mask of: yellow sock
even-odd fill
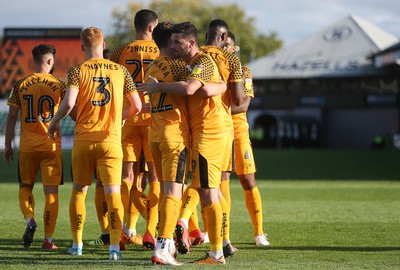
[[[125,221],[125,227],[126,229],[130,229],[136,231],[136,227],[140,214],[138,210],[132,201],[130,201],[128,209],[128,216],[126,216],[124,217]]]
[[[224,197],[220,197],[220,199],[219,201],[221,205],[222,215],[222,225],[223,237],[223,241],[229,241],[230,239],[230,218],[228,205]]]
[[[198,218],[197,207],[194,212],[193,210],[192,216],[191,214],[189,221],[189,226],[188,231],[191,232],[195,230],[199,229],[198,220]]]
[[[108,233],[108,210],[107,203],[105,198],[104,189],[102,185],[98,186],[96,186],[95,195],[95,206],[98,220],[101,230],[102,233]]]
[[[222,249],[222,245],[223,241],[221,233],[222,225],[222,213],[221,204],[218,202],[214,202],[204,207],[204,210],[208,224],[208,232],[210,243],[210,250],[215,252],[217,251],[221,251]]]
[[[88,192],[79,192],[73,189],[72,191],[70,203],[69,208],[70,221],[71,229],[73,240],[74,243],[81,243],[83,242],[82,238],[83,234],[83,229],[86,217],[86,212],[85,201],[87,193]]]
[[[46,200],[45,205],[43,216],[44,222],[44,237],[47,238],[52,238],[55,228],[58,215],[59,204],[58,195],[57,193],[53,193],[51,194],[46,194],[45,196]]]
[[[262,224],[263,222],[262,201],[260,193],[258,187],[256,187],[251,190],[245,190],[245,194],[246,206],[247,208],[252,221],[253,226],[255,235],[263,234],[263,228]]]
[[[21,211],[24,216],[24,219],[30,218],[34,217],[34,206],[35,208],[34,202],[34,198],[32,193],[32,189],[28,188],[19,188],[19,203]]]
[[[203,224],[203,232],[208,232],[207,218],[205,213],[204,208],[201,208],[201,213]]]
[[[221,180],[220,188],[221,192],[225,199],[228,205],[230,211],[231,204],[230,187],[230,180],[223,180],[222,182]]]
[[[124,213],[126,217],[127,216],[129,207],[130,199],[130,192],[132,185],[129,179],[124,179],[122,180],[121,189],[121,197],[124,209]]]
[[[123,206],[121,199],[121,195],[118,191],[117,193],[105,194],[106,199],[109,211],[109,225],[110,241],[110,245],[119,245],[120,240],[122,232],[122,222],[124,213]]]
[[[160,220],[160,207],[162,199],[163,199],[164,193],[160,191],[159,199],[158,208],[158,219],[157,228],[159,228]]]
[[[142,217],[146,219],[146,209],[147,196],[141,191],[135,188],[132,188],[130,198],[141,215]]]
[[[147,224],[146,228],[152,237],[155,237],[156,229],[158,221],[158,206],[159,200],[160,186],[160,182],[156,181],[151,183],[150,184],[149,192],[148,194],[146,207],[147,205],[147,214],[146,218]]]
[[[160,221],[158,233],[159,233],[158,237],[172,239],[179,214],[181,204],[181,200],[171,195],[164,194],[163,198],[160,204]]]
[[[200,200],[199,194],[197,190],[189,187],[185,191],[182,198],[182,206],[181,211],[179,216],[180,218],[184,218],[188,221],[192,215],[196,210],[196,208]]]

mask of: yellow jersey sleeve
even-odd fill
[[[250,97],[253,98],[254,98],[254,90],[253,85],[252,74],[250,70],[246,66],[242,66],[242,70],[245,75],[244,90],[245,94]]]

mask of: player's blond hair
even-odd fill
[[[103,34],[101,30],[99,28],[95,27],[88,27],[81,32],[81,41],[83,46],[89,48],[93,48],[98,46],[102,44],[103,42]]]

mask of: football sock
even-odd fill
[[[229,210],[228,204],[223,196],[219,198],[220,206],[221,204],[222,214],[222,221],[223,239],[224,243],[230,243],[230,223],[229,221],[230,217],[228,209]],[[209,228],[211,228],[210,226],[209,224]]]
[[[189,220],[192,215],[196,210],[196,208],[199,203],[200,199],[198,191],[194,188],[188,187],[184,192],[182,199],[182,206],[179,217],[182,218],[186,218],[184,219]]]
[[[131,190],[130,198],[131,200],[134,204],[137,210],[138,210],[142,217],[146,219],[146,206],[147,198],[146,194],[134,187]]]
[[[263,233],[263,229],[262,225],[263,221],[262,202],[261,196],[258,187],[254,187],[253,189],[249,190],[245,190],[245,194],[246,206],[252,221],[253,226],[254,230],[254,235],[264,234]]]
[[[157,222],[158,224],[158,206],[159,200],[160,186],[160,182],[156,181],[151,183],[150,184],[149,192],[148,194],[146,207],[147,205],[147,214],[146,218],[147,224],[147,230],[153,238],[154,237],[155,237]]]
[[[214,202],[204,207],[204,210],[208,224],[208,232],[210,243],[210,250],[213,252],[222,251],[222,246],[223,240],[221,235],[222,219],[222,213],[221,204],[218,202]]]
[[[228,205],[230,211],[231,204],[230,187],[230,180],[223,180],[222,182],[221,180],[220,188],[221,192],[225,199]]]
[[[207,219],[204,209],[205,208],[201,208],[201,213],[203,224],[203,232],[208,232],[208,228]]]
[[[58,195],[57,193],[53,193],[49,194],[44,195],[46,199],[45,206],[43,215],[44,223],[44,236],[45,238],[49,238],[51,239],[54,232],[58,215],[59,204]]]
[[[124,227],[124,231],[126,235],[131,236],[131,229],[136,229],[136,227],[135,216],[133,219],[131,218],[132,208],[131,210],[132,204],[130,198],[131,191],[132,185],[128,178],[124,178],[122,181],[121,188],[121,198],[123,206],[124,212],[124,221],[125,219]],[[135,212],[132,213],[135,215]],[[137,222],[137,217],[136,220]]]
[[[122,180],[121,189],[121,197],[124,209],[125,218],[127,216],[129,207],[130,197],[130,192],[132,185],[128,178],[126,178]]]
[[[83,243],[82,239],[83,231],[83,227],[85,222],[86,216],[86,212],[85,201],[87,193],[88,192],[80,192],[73,189],[72,191],[70,203],[69,207],[70,223],[73,240],[74,243]]]
[[[188,224],[189,224],[188,231],[191,232],[195,230],[199,229],[198,220],[198,218],[197,207],[193,212],[191,216],[190,217]]]
[[[19,188],[19,204],[21,211],[24,216],[24,219],[26,219],[34,217],[34,199],[31,188]]]
[[[107,203],[105,198],[104,189],[102,185],[98,185],[100,186],[96,186],[95,193],[95,204],[96,212],[98,220],[101,230],[102,234],[108,233],[108,210]]]
[[[119,245],[120,240],[122,232],[122,221],[124,212],[122,203],[121,199],[121,195],[119,192],[115,192],[117,193],[105,194],[109,211],[109,223],[110,241],[110,245]]]
[[[137,234],[136,233],[136,225],[140,214],[138,210],[132,201],[130,201],[128,209],[129,215],[124,217],[125,221],[125,230],[124,228],[125,233],[129,236]]]
[[[160,204],[160,221],[158,233],[158,237],[163,238],[167,238],[172,239],[176,225],[181,205],[181,200],[171,195],[164,194],[163,198]]]

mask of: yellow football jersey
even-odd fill
[[[241,64],[240,60],[236,55],[216,46],[210,45],[200,47],[201,50],[211,56],[215,62],[217,66],[222,79],[228,86],[232,82],[242,82],[242,75]],[[231,95],[229,87],[228,87],[227,91],[224,92],[222,96],[222,100],[225,111],[225,119],[227,129],[232,129],[233,125],[231,115]]]
[[[207,98],[197,93],[188,97],[188,102],[189,124],[192,138],[198,137],[204,134],[218,134],[226,131],[224,119],[224,110],[222,106],[222,102],[221,95]],[[190,62],[191,71],[187,78],[191,78],[199,80],[204,84],[208,82],[213,82],[217,83],[220,82],[220,75],[217,66],[210,56],[201,52]]]
[[[151,106],[151,114],[152,120],[149,133],[149,142],[156,142],[169,141],[180,142],[188,142],[190,135],[188,124],[188,118],[186,106],[187,98],[186,96],[166,94],[166,93],[157,92],[150,96]],[[160,56],[151,63],[146,71],[146,79],[150,76],[154,77],[160,82],[173,82],[186,79],[188,70],[186,67],[186,63],[181,59],[175,59],[163,56]]]
[[[139,85],[144,82],[144,77],[145,71],[148,66],[155,58],[159,56],[159,50],[156,44],[153,40],[135,40],[130,43],[117,49],[111,53],[110,60],[125,66],[131,75],[135,85]],[[150,117],[150,113],[145,113],[141,112],[135,116],[126,120],[126,125],[150,125],[151,120]],[[143,96],[140,92],[139,94],[144,104],[149,101],[147,96]],[[129,105],[126,102],[124,105],[125,106]]]
[[[67,74],[67,88],[71,87],[78,89],[77,104],[77,116],[75,130],[75,141],[87,141],[98,142],[102,141],[113,142],[120,144],[121,140],[121,131],[123,104],[125,97],[130,94],[136,92],[136,88],[130,75],[127,69],[121,65],[106,59],[91,59],[70,69]]]
[[[61,138],[57,136],[55,142],[48,136],[47,132],[49,124],[54,115],[57,111],[60,103],[65,93],[66,84],[50,74],[33,73],[15,83],[8,99],[8,105],[16,107],[20,109],[20,121],[21,125],[20,146],[19,150],[24,152],[47,151],[61,150]]]

